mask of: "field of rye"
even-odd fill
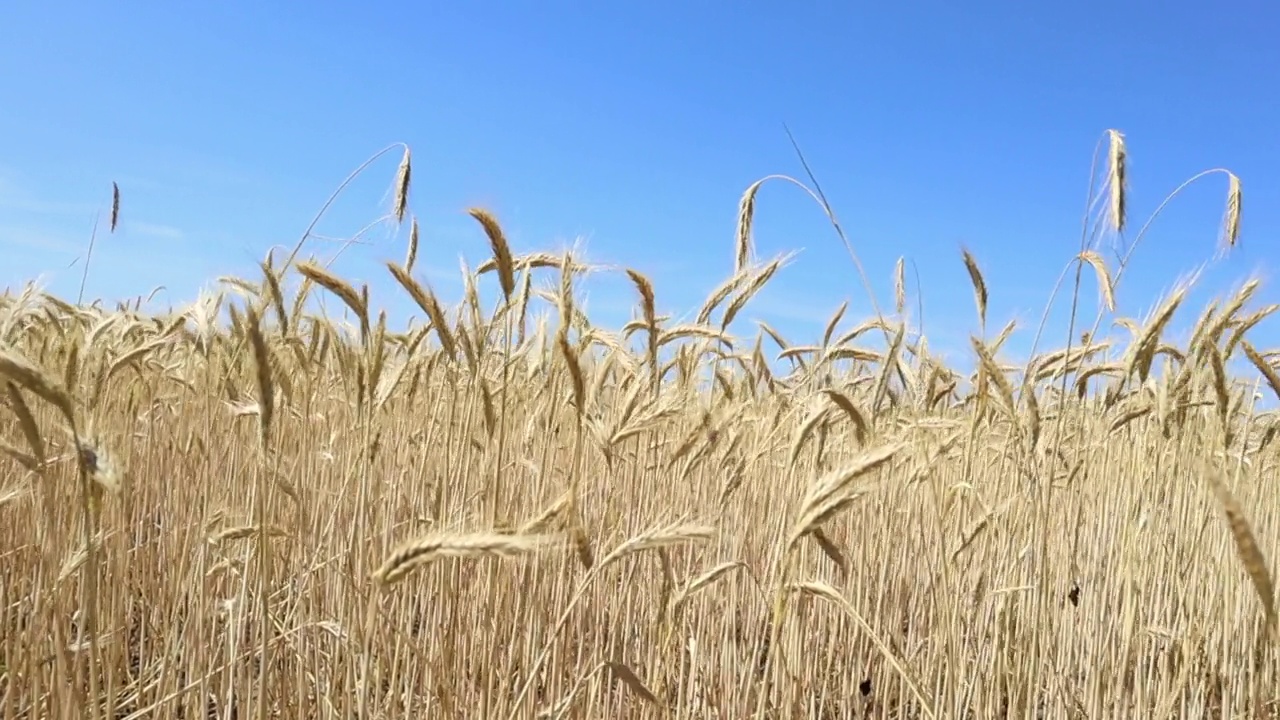
[[[1258,306],[1252,280],[1199,311],[1184,307],[1185,286],[1152,301],[1147,317],[1127,318],[1112,301],[1128,261],[1091,251],[1096,234],[1126,227],[1124,137],[1111,130],[1101,139],[1094,204],[1103,209],[1067,262],[1053,302],[1072,308],[1070,328],[987,328],[987,289],[977,256],[959,254],[956,281],[972,287],[977,319],[968,368],[945,367],[912,326],[901,261],[892,303],[867,302],[869,320],[848,322],[841,306],[820,338],[796,345],[762,322],[754,338],[730,335],[783,260],[757,261],[750,239],[758,182],[740,201],[736,273],[679,322],[662,314],[649,278],[628,270],[638,309],[624,328],[595,327],[575,300],[575,280],[595,270],[570,254],[513,255],[494,216],[472,209],[493,256],[464,279],[465,300],[445,308],[415,272],[418,230],[407,209],[411,155],[401,160],[393,219],[410,227],[409,251],[370,291],[299,253],[269,255],[254,277],[222,279],[220,291],[170,315],[71,302],[26,286],[0,300],[0,718],[1059,718],[1276,717],[1280,691],[1269,557],[1280,539],[1277,415],[1256,407],[1280,389],[1275,353],[1251,345],[1248,332],[1280,306]],[[395,332],[373,303],[395,292],[411,298],[422,318]],[[1228,180],[1222,248],[1239,236],[1241,185],[1233,173],[1209,171]],[[1013,331],[1037,334],[1030,361],[1012,366],[1001,357]],[[1180,314],[1193,329],[1186,343],[1172,343],[1169,325]]]

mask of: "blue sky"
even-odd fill
[[[385,145],[405,141],[415,153],[413,208],[423,227],[420,273],[447,299],[459,297],[458,255],[475,265],[488,256],[483,234],[464,211],[476,204],[496,212],[517,251],[555,250],[580,240],[591,260],[634,267],[653,277],[662,312],[686,314],[731,271],[738,198],[752,181],[772,173],[803,174],[782,126],[794,131],[886,306],[892,305],[892,268],[900,255],[915,263],[908,285],[912,309],[922,286],[925,329],[934,346],[964,352],[977,321],[959,247],[972,249],[991,288],[990,332],[1016,317],[1028,328],[1010,349],[1027,346],[1053,283],[1078,247],[1092,152],[1107,127],[1129,138],[1131,236],[1168,191],[1201,170],[1225,165],[1241,176],[1246,195],[1242,247],[1207,271],[1183,318],[1254,273],[1268,281],[1259,297],[1272,302],[1280,175],[1277,8],[1257,1],[1225,11],[1191,2],[964,3],[495,2],[477,3],[105,3],[10,0],[0,6],[0,253],[0,287],[40,277],[54,293],[75,298],[84,246],[116,180],[123,194],[121,229],[99,239],[85,294],[113,301],[164,287],[157,303],[182,305],[218,275],[249,274],[272,245],[291,246],[345,175]],[[793,249],[802,252],[744,315],[769,320],[797,341],[816,340],[829,313],[848,299],[847,326],[871,313],[854,268],[820,211],[798,189],[767,185],[757,203],[756,247],[762,258]],[[1118,294],[1122,313],[1142,317],[1176,281],[1213,255],[1226,192],[1224,177],[1195,185],[1167,210],[1137,253]],[[339,274],[371,284],[375,301],[399,313],[411,310],[380,263],[403,259],[407,229],[383,224],[336,261]],[[348,237],[387,212],[398,156],[393,153],[360,178],[317,230],[327,237]],[[613,274],[591,284],[591,307],[600,323],[617,325],[636,297],[623,275]],[[327,259],[338,244],[322,238],[306,249]],[[1066,337],[1060,324],[1044,343],[1057,347]],[[1266,324],[1256,333],[1262,345],[1275,334]],[[1090,320],[1097,292],[1086,283]]]

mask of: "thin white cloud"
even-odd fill
[[[415,274],[419,274],[424,277],[434,286],[443,286],[461,288],[463,284],[460,270],[455,268],[452,269],[440,264],[419,264],[415,269]]]
[[[72,253],[83,251],[87,243],[87,236],[80,238],[67,233],[56,232],[45,229],[21,226],[0,226],[0,248],[11,247],[21,247],[45,252]]]
[[[29,214],[63,216],[79,215],[86,216],[91,214],[99,208],[89,204],[52,201],[45,201],[15,192],[6,192],[4,188],[0,187],[0,208]]]
[[[0,208],[23,213],[45,215],[85,215],[94,212],[97,208],[91,204],[60,201],[48,201],[34,195],[24,187],[18,174],[0,166]]]
[[[180,229],[169,225],[137,221],[124,222],[124,230],[131,234],[155,238],[163,240],[180,241],[185,237],[185,233]]]
[[[163,182],[139,176],[131,175],[125,175],[113,178],[121,189],[122,194],[129,191],[143,190],[154,191],[166,191],[170,190],[172,186]]]
[[[814,325],[825,325],[840,304],[834,302],[828,309],[814,304],[795,302],[778,298],[764,297],[758,297],[748,304],[748,309],[756,314],[771,316],[778,319],[794,321]]]

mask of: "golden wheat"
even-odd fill
[[[1209,305],[1185,337],[1169,329],[1189,290],[1180,286],[1140,324],[1120,314],[1113,325],[1079,329],[1014,370],[1002,359],[1019,351],[1020,323],[986,334],[995,308],[974,254],[965,249],[949,288],[916,288],[921,296],[973,292],[978,319],[968,347],[925,337],[906,311],[905,257],[893,265],[893,317],[840,303],[810,338],[787,339],[751,309],[792,256],[756,262],[751,239],[760,181],[740,201],[730,276],[687,314],[655,294],[653,277],[625,268],[617,274],[639,297],[637,318],[614,328],[595,325],[574,284],[598,270],[567,252],[515,255],[490,212],[472,208],[490,244],[475,272],[464,263],[460,303],[451,305],[420,281],[420,230],[414,217],[403,265],[387,262],[390,292],[403,293],[426,320],[404,328],[382,307],[384,288],[353,284],[327,263],[263,260],[249,278],[229,277],[185,309],[150,316],[139,302],[79,304],[27,288],[0,298],[0,707],[3,717],[839,717],[1265,717],[1279,699],[1280,661],[1264,643],[1275,622],[1273,577],[1265,561],[1280,534],[1280,496],[1275,487],[1279,351],[1257,347],[1262,321],[1276,312],[1253,280]],[[1106,230],[1126,227],[1127,155],[1122,134],[1107,133]],[[1097,279],[1100,312],[1116,312],[1123,271],[1086,246],[1063,255],[1068,267]],[[1240,179],[1229,173],[1224,245],[1239,238]],[[308,299],[317,286],[337,296],[354,319],[328,318]],[[409,216],[409,152],[396,175],[395,219]],[[485,311],[484,273],[496,273],[499,301]],[[1252,389],[1265,382],[1274,396],[1256,407]],[[741,317],[754,337],[736,338]],[[1205,476],[1219,508],[1205,502]]]

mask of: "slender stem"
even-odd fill
[[[83,302],[84,291],[86,286],[90,263],[96,242],[96,233],[99,221],[99,217],[95,215],[94,223],[88,247],[76,304],[79,305]]]
[[[95,542],[97,534],[97,503],[93,496],[92,480],[88,463],[88,449],[82,445],[78,428],[72,418],[68,418],[77,453],[83,522],[82,534],[86,549],[86,564],[83,570],[84,576],[81,600],[84,622],[80,626],[78,645],[85,645],[86,639],[89,647],[89,661],[87,670],[90,702],[90,718],[96,720],[100,716],[98,671],[101,665],[100,651],[97,640],[98,630],[98,570],[99,554]]]

